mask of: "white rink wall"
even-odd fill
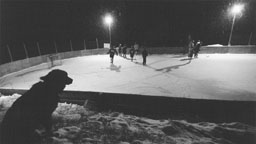
[[[49,54],[47,55],[39,56],[25,59],[12,62],[1,65],[0,66],[0,77],[4,76],[4,75],[19,71],[23,69],[27,68],[44,63],[47,63],[47,59],[48,59],[50,55],[54,55],[53,54]],[[69,58],[82,56],[86,55],[90,55],[105,54],[107,53],[108,49],[104,48],[99,49],[85,50],[66,52],[59,53],[56,55],[59,55],[61,59],[65,59]]]

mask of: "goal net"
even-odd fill
[[[48,68],[53,68],[51,67],[62,65],[62,63],[61,56],[58,54],[51,54],[47,56],[47,62]]]

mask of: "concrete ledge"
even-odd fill
[[[219,123],[228,122],[240,122],[256,126],[256,102],[246,101],[231,101],[209,100],[205,100],[182,98],[164,97],[129,94],[111,93],[90,92],[72,91],[64,91],[61,97],[61,101],[83,105],[86,99],[88,101],[89,107],[96,109],[100,111],[107,111],[111,110],[139,116],[144,116],[157,119],[185,119],[191,122],[201,122],[203,121]],[[0,92],[5,95],[11,95],[15,93],[23,94],[26,90],[16,89],[0,89]]]

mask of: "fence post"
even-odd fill
[[[25,43],[23,43],[24,48],[25,52],[26,58],[28,58],[28,53]]]
[[[248,41],[248,45],[251,45],[251,41],[253,33],[251,31],[250,36]]]
[[[39,54],[40,57],[41,55],[41,50],[40,52],[39,42],[37,42],[37,47]]]
[[[54,46],[56,54],[58,53],[56,42],[55,40],[54,42]]]
[[[86,50],[86,44],[84,39],[84,50]]]
[[[9,45],[7,45],[7,47],[10,59],[11,59],[11,63],[13,60],[13,59]]]
[[[70,39],[70,45],[71,51],[73,51],[72,42]]]
[[[96,39],[96,44],[97,50],[99,47],[99,45],[97,37]]]

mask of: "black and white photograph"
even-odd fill
[[[0,0],[0,144],[256,144],[256,0]]]

